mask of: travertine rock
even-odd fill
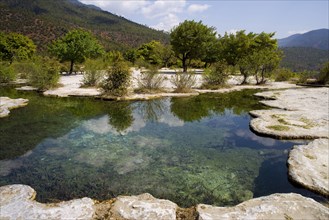
[[[28,104],[28,100],[26,99],[18,98],[20,99],[13,99],[6,97],[0,97],[0,118],[7,117],[9,114],[11,109],[13,109],[26,106]]]
[[[288,163],[289,175],[292,180],[313,191],[317,192],[326,196],[329,196],[329,139],[317,139],[306,145],[300,145],[296,146],[290,151],[289,156]]]
[[[329,138],[329,88],[305,88],[301,89],[292,89],[281,91],[269,91],[256,94],[256,95],[267,98],[276,99],[274,100],[266,100],[261,102],[268,106],[278,108],[278,109],[250,111],[250,114],[258,118],[253,119],[250,124],[252,129],[257,132],[263,134],[279,138],[300,138],[304,139],[325,138]]]
[[[52,204],[44,204],[34,201],[36,194],[35,190],[28,186],[24,185],[11,185],[0,187],[0,219],[9,219],[7,220],[16,219],[92,219],[94,212],[94,201],[89,198],[85,198],[73,200],[65,202],[56,203]]]
[[[234,207],[216,207],[208,205],[203,205],[201,204],[197,206],[197,211],[199,215],[199,220],[215,220],[236,219],[234,220],[243,219],[280,219],[284,220],[289,219],[329,219],[329,208],[326,207],[317,202],[312,199],[304,197],[298,194],[291,193],[289,194],[273,194],[269,196],[263,197],[258,198],[246,201]]]
[[[154,219],[161,220],[176,220],[176,215],[177,205],[171,201],[153,198],[155,197],[147,193],[137,196],[122,196],[118,197],[113,206],[111,210],[112,214],[111,219],[118,219],[141,220],[145,220],[149,219],[150,220]]]

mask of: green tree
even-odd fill
[[[84,62],[86,58],[95,58],[102,54],[103,54],[103,48],[98,42],[96,38],[89,32],[77,29],[69,32],[63,37],[55,41],[50,45],[49,49],[50,53],[58,57],[62,61],[70,61],[70,68],[69,73],[71,74],[73,71],[75,63],[80,63]]]
[[[154,40],[152,41],[144,44],[139,47],[137,51],[139,57],[141,58],[148,63],[154,65],[160,66],[162,65],[161,52],[163,51],[163,47],[165,47],[158,41],[154,41]]]
[[[9,61],[11,65],[11,63],[15,60],[19,60],[18,61],[30,59],[36,51],[36,47],[32,40],[26,36],[16,33],[11,33],[5,34],[7,33],[0,32],[0,59],[4,61]]]
[[[207,50],[210,46],[216,39],[216,33],[214,27],[209,27],[205,25],[201,22],[190,21],[186,20],[178,26],[173,29],[170,34],[171,39],[170,42],[177,58],[181,60],[183,68],[183,72],[187,72],[188,63],[192,59],[201,59],[206,57]]]

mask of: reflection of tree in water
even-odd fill
[[[255,90],[245,90],[241,91],[219,94],[203,94],[198,96],[185,98],[171,98],[171,112],[180,119],[186,122],[190,122],[200,120],[214,113],[219,114],[224,114],[225,110],[230,109],[234,114],[239,115],[247,113],[252,110],[263,108],[259,103],[258,99],[253,96],[257,91]]]
[[[120,101],[122,102],[115,102],[111,105],[109,107],[108,111],[109,119],[109,123],[112,127],[116,129],[117,132],[122,132],[129,128],[132,124],[134,120],[132,113],[133,109],[130,103],[128,102],[124,102]]]
[[[146,121],[150,121],[154,122],[159,121],[160,117],[165,113],[165,109],[166,105],[165,101],[162,99],[158,99],[156,100],[139,102],[137,106],[138,113],[141,114],[142,118]]]

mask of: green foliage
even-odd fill
[[[245,31],[240,31],[235,34],[225,34],[220,40],[222,48],[222,58],[230,65],[239,67],[241,73],[244,77],[242,84],[247,83],[247,77],[251,75],[255,75],[258,84],[265,83],[265,76],[267,75],[277,67],[280,61],[281,57],[280,53],[277,49],[278,47],[276,39],[273,39],[274,33],[265,33],[263,32],[259,34],[251,33],[246,34]]]
[[[120,61],[115,63],[106,71],[106,75],[104,80],[103,80],[101,84],[101,88],[103,89],[106,94],[116,96],[123,96],[127,94],[128,92],[128,88],[130,84],[130,81],[131,75],[129,67],[127,63],[122,61]]]
[[[37,88],[39,90],[43,91],[57,86],[60,75],[59,74],[60,65],[57,61],[47,58],[38,58],[33,63],[32,62],[28,68],[30,72],[29,72],[28,76],[29,82],[32,86]]]
[[[105,67],[105,63],[100,59],[87,59],[85,63],[84,64],[83,84],[85,86],[97,86],[100,82],[102,75],[102,69],[103,71]]]
[[[9,64],[2,62],[0,62],[0,83],[8,83],[14,80],[15,79],[16,75],[13,68]]]
[[[321,69],[319,77],[318,82],[322,84],[329,84],[329,62],[328,62],[324,64],[322,69]]]
[[[297,77],[297,75],[289,69],[285,68],[280,68],[276,70],[272,73],[272,77],[273,76],[275,81],[278,82],[287,81],[295,77]]]
[[[117,62],[122,62],[124,61],[124,57],[120,51],[111,51],[107,53],[106,54],[104,58],[104,62],[108,62],[110,64],[119,63]]]
[[[208,48],[210,48],[216,40],[216,33],[213,27],[209,27],[205,25],[201,22],[190,21],[186,20],[178,26],[173,29],[170,34],[171,39],[170,42],[175,53],[176,57],[182,61],[183,68],[183,72],[187,72],[188,61],[192,59],[200,59],[205,58],[207,54]]]
[[[175,88],[175,92],[180,93],[187,93],[192,91],[192,88],[196,86],[196,78],[195,73],[191,72],[183,73],[185,72],[178,72],[180,73],[176,73],[171,79],[171,83],[177,88]]]
[[[103,50],[102,46],[98,43],[97,39],[89,32],[77,29],[69,32],[63,37],[57,40],[52,43],[49,48],[49,52],[51,53],[62,61],[70,61],[71,62],[69,73],[73,73],[74,63],[80,63],[84,62],[86,58],[95,58],[102,54]]]
[[[161,91],[162,86],[164,81],[164,77],[159,74],[158,69],[159,68],[152,66],[154,67],[150,67],[150,69],[141,73],[141,77],[138,81],[139,88],[138,88],[137,92],[146,93],[151,93]]]
[[[0,60],[7,61],[11,63],[16,60],[18,61],[30,59],[36,51],[36,47],[32,40],[26,36],[16,33],[7,33],[0,32]]]
[[[123,55],[124,59],[130,62],[134,65],[136,61],[138,58],[138,53],[136,49],[130,49],[126,51]]]
[[[219,62],[214,64],[205,70],[203,74],[203,79],[204,81],[202,86],[205,88],[213,89],[217,89],[224,86],[228,77],[227,68],[227,64],[224,62]]]

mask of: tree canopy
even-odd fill
[[[73,72],[74,63],[79,63],[84,62],[86,58],[95,58],[104,52],[102,46],[98,42],[96,38],[89,32],[77,29],[78,30],[73,30],[69,32],[63,37],[55,41],[51,44],[49,48],[49,52],[56,56],[62,61],[70,61],[70,68],[69,73]]]
[[[17,61],[23,60],[30,59],[36,51],[36,47],[34,43],[31,39],[26,36],[16,33],[6,33],[0,32],[0,59],[4,61],[8,61],[11,63],[15,60],[19,60]]]
[[[187,72],[188,62],[192,59],[202,59],[207,56],[207,52],[212,46],[217,39],[216,36],[216,32],[213,27],[209,27],[205,25],[200,21],[198,22],[186,20],[173,29],[170,34],[171,39],[170,42],[177,58],[182,61],[183,68],[183,72]]]

